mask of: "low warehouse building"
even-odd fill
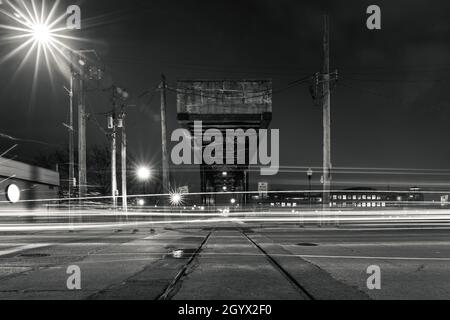
[[[0,157],[0,207],[11,207],[33,209],[55,201],[46,201],[59,198],[60,176],[58,172],[30,165],[20,162]]]

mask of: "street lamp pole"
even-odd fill
[[[148,182],[151,177],[152,173],[150,168],[146,166],[141,166],[137,168],[136,169],[136,176],[139,181],[141,181],[142,185],[142,192],[145,199],[146,191],[146,186]]]

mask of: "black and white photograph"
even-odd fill
[[[166,315],[189,319],[243,319],[275,319],[286,302],[286,310],[297,310],[307,301],[423,301],[450,300],[450,2],[442,0],[313,1],[307,0],[0,0],[0,304],[7,301],[71,301],[75,300],[152,301],[148,306],[161,306],[165,300]]]

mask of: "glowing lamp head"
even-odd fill
[[[170,195],[170,202],[171,204],[176,206],[180,204],[182,202],[182,198],[181,194],[178,193],[174,193]]]
[[[146,181],[146,180],[150,179],[151,175],[151,170],[149,168],[145,167],[139,167],[137,170],[137,175],[138,179],[142,181]]]
[[[45,44],[51,40],[51,32],[49,28],[44,24],[34,24],[32,28],[32,35],[35,41],[36,41],[41,44]]]

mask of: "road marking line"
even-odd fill
[[[392,257],[360,256],[336,256],[316,255],[291,255],[295,257],[306,258],[315,258],[336,259],[353,259],[374,260],[394,260],[415,261],[413,260],[422,261],[450,261],[450,258],[437,258],[415,257]]]

